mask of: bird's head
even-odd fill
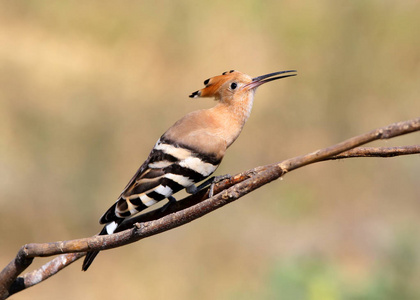
[[[230,102],[236,98],[240,99],[254,93],[257,87],[265,83],[275,80],[297,75],[295,70],[292,70],[276,72],[252,78],[251,76],[235,70],[232,70],[225,72],[221,75],[209,78],[204,81],[205,87],[192,93],[189,97],[193,98],[202,97],[215,97],[215,99],[224,102]],[[280,75],[286,73],[293,73],[295,74]]]

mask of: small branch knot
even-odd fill
[[[223,200],[227,200],[231,198],[231,197],[230,193],[226,192],[224,192],[221,197],[222,197]]]
[[[376,136],[380,139],[383,139],[384,137],[384,130],[383,129],[379,129],[377,132]]]

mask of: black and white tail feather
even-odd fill
[[[170,140],[161,137],[155,145],[148,158],[139,169],[127,185],[114,205],[109,208],[100,220],[100,224],[106,224],[99,235],[105,235],[114,233],[125,219],[153,205],[162,200],[170,198],[173,202],[172,194],[184,189],[191,193],[196,191],[195,184],[210,176],[216,170],[222,159],[217,159],[200,153],[196,150],[177,144]],[[100,251],[92,251],[87,253],[82,268],[83,272],[87,270],[99,252]]]

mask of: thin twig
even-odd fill
[[[420,153],[420,145],[411,145],[413,146],[395,147],[360,147],[356,148],[343,152],[340,154],[328,159],[339,159],[350,158],[373,157],[386,158],[407,155],[411,155]]]
[[[52,260],[45,264],[40,268],[33,271],[27,273],[22,276],[17,278],[12,284],[9,290],[10,296],[18,292],[44,281],[69,265],[80,258],[85,256],[85,252],[80,252],[78,253],[69,253],[58,256]]]

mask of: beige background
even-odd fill
[[[193,110],[214,105],[211,99],[190,100],[188,94],[202,87],[204,79],[235,68],[253,76],[286,69],[297,69],[300,75],[262,86],[257,93],[253,113],[240,137],[228,152],[217,174],[231,174],[305,153],[387,124],[420,116],[420,1],[345,1],[153,1],[1,1],[0,10],[0,265],[5,266],[24,243],[64,240],[92,235],[99,230],[98,219],[111,204],[145,158],[159,136],[180,117]],[[81,261],[45,282],[17,295],[14,299],[387,299],[412,299],[420,297],[419,276],[420,160],[418,156],[387,159],[358,159],[321,163],[298,170],[228,206],[185,226],[126,247],[101,253],[89,271],[81,273]],[[390,146],[420,143],[417,134],[374,145]],[[48,260],[37,258],[34,267]]]

